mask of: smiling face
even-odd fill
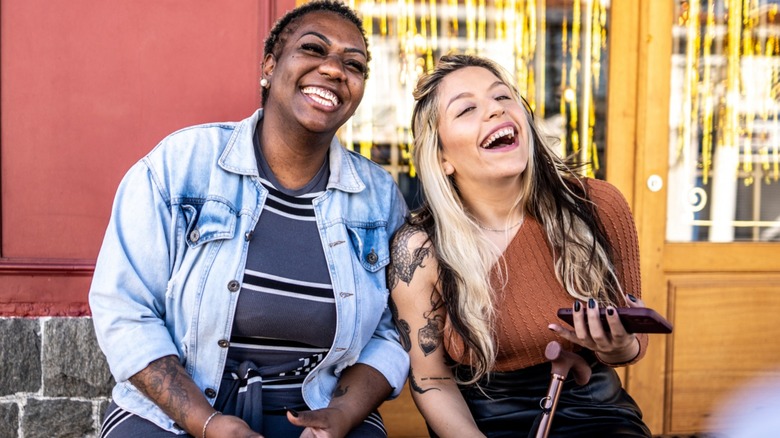
[[[351,117],[363,97],[367,67],[367,49],[361,32],[353,23],[332,12],[318,11],[301,16],[296,22],[289,25],[290,33],[285,36],[284,44],[277,56],[270,54],[266,55],[263,66],[263,75],[271,84],[265,106],[266,112],[278,111],[280,117],[290,129],[294,123],[311,132],[332,134]]]
[[[442,148],[441,155],[445,172],[453,177],[460,188],[488,185],[519,179],[528,162],[529,150],[527,139],[529,128],[526,113],[522,106],[514,97],[509,87],[490,71],[481,67],[465,67],[452,72],[442,79],[438,92],[438,107],[439,115],[438,132]]]

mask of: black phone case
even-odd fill
[[[616,309],[620,317],[621,321],[627,332],[632,333],[663,333],[667,334],[672,332],[673,327],[665,318],[652,309],[648,308],[636,308],[622,307]],[[558,317],[573,327],[573,308],[560,308],[557,313]],[[607,330],[609,329],[606,319],[606,309],[600,309],[601,320]]]

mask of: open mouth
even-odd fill
[[[302,89],[302,92],[316,102],[322,105],[327,106],[334,107],[340,104],[338,97],[330,91],[322,88],[310,86]]]
[[[506,127],[498,130],[488,137],[480,146],[481,148],[486,149],[492,149],[504,146],[514,144],[516,136],[515,129],[512,127]]]

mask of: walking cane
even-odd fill
[[[559,397],[565,380],[570,370],[574,372],[574,380],[579,385],[587,384],[591,376],[591,369],[583,358],[577,354],[563,350],[562,346],[556,341],[551,341],[547,346],[545,352],[546,358],[552,362],[551,379],[547,395],[539,401],[542,409],[542,415],[536,435],[536,438],[547,438],[550,431],[552,419],[555,413]]]

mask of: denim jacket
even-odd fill
[[[256,124],[262,116],[262,108],[242,122],[199,125],[174,132],[127,172],[118,189],[106,233],[97,261],[89,298],[97,338],[117,382],[112,395],[118,405],[170,431],[181,432],[171,419],[127,380],[162,356],[175,355],[213,405],[221,381],[251,233],[260,216],[268,192],[259,183],[253,140]],[[388,305],[385,269],[390,260],[389,241],[392,234],[402,223],[408,210],[391,176],[375,163],[343,148],[334,137],[329,150],[330,175],[326,192],[314,200],[314,211],[336,298],[337,325],[333,345],[321,364],[310,373],[303,383],[303,397],[311,409],[326,407],[342,370],[358,362],[369,365],[383,374],[398,395],[406,378],[409,365],[407,354],[400,345]]]

